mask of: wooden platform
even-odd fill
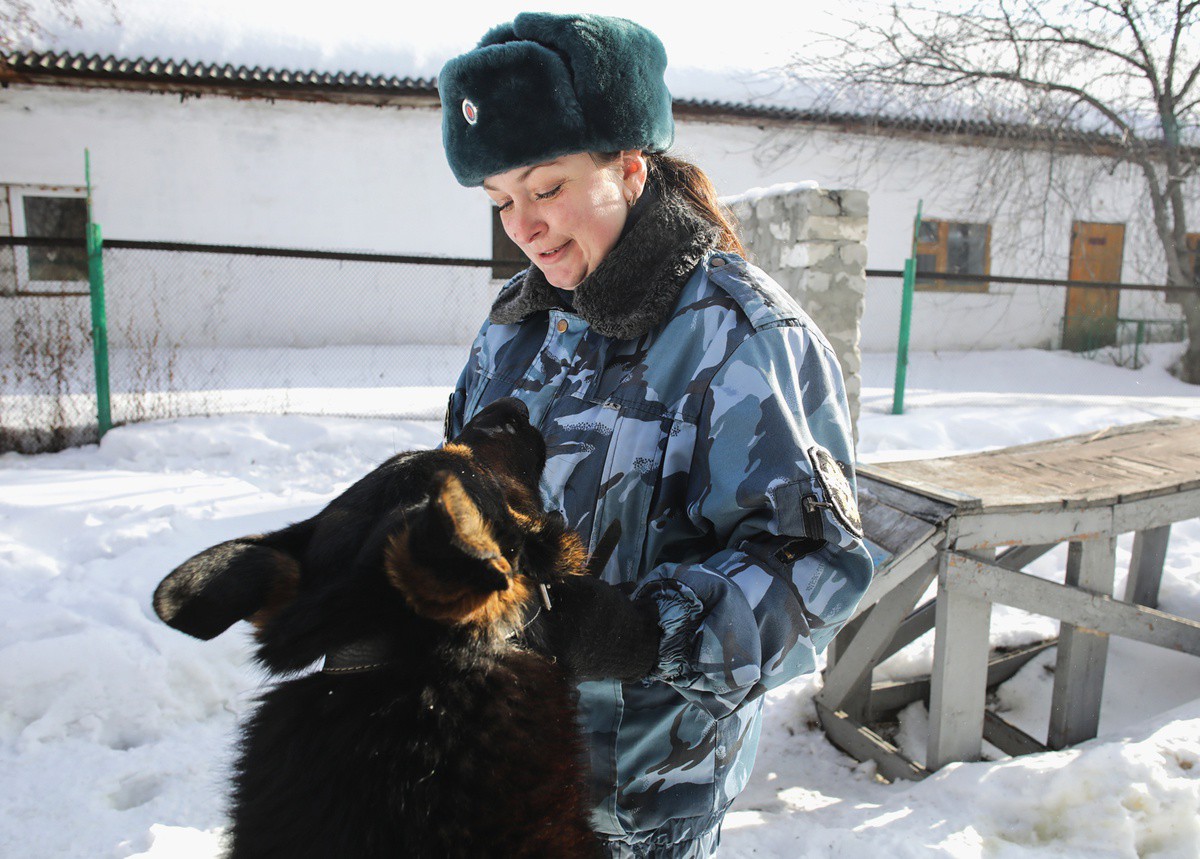
[[[983,737],[1012,754],[1066,746],[1095,736],[1110,633],[1200,655],[1200,623],[1155,610],[1171,523],[1200,516],[1200,421],[1169,419],[1106,429],[1100,432],[976,454],[862,466],[859,470],[860,505],[877,567],[876,576],[857,613],[832,648],[817,709],[832,741],[861,759],[874,758],[885,777],[919,778],[950,761],[979,759]],[[986,693],[1043,648],[1058,643],[1058,657],[1051,721],[1044,744],[984,710]],[[990,654],[988,632],[993,602],[1060,619],[1059,640],[1019,652]],[[904,757],[869,727],[873,720],[888,719],[902,706],[928,698],[931,734],[924,766]],[[871,684],[873,667],[930,629],[935,629],[935,665],[931,676],[903,684]],[[1029,563],[1065,541],[1070,546],[1062,585],[1020,572]],[[1136,533],[1129,579],[1123,600],[1113,599],[1116,535],[1128,532]],[[919,606],[918,602],[936,579],[938,597]]]

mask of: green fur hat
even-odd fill
[[[452,171],[463,186],[478,186],[490,175],[580,152],[612,152],[624,149],[667,150],[675,137],[670,95],[663,79],[667,56],[660,40],[646,28],[626,19],[584,14],[520,13],[512,22],[490,29],[475,49],[448,61],[437,78],[442,106],[443,142]]]

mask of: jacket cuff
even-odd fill
[[[635,592],[635,599],[651,599],[657,604],[659,615],[659,624],[663,631],[657,665],[650,673],[649,677],[669,682],[677,681],[692,669],[692,655],[695,645],[697,632],[703,619],[704,605],[698,596],[686,585],[671,579],[655,579],[647,583]]]

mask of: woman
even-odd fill
[[[579,677],[583,728],[590,749],[595,825],[613,856],[691,857],[712,855],[727,806],[743,788],[754,762],[764,691],[815,668],[815,657],[853,610],[872,574],[854,503],[851,432],[840,370],[825,338],[780,287],[749,263],[703,172],[664,153],[674,139],[670,97],[663,81],[666,56],[656,36],[628,20],[584,15],[523,14],[486,34],[476,49],[450,61],[439,76],[446,155],[460,184],[482,187],[499,210],[506,231],[534,264],[504,286],[472,349],[447,415],[448,438],[487,403],[505,395],[521,398],[549,445],[543,495],[606,563],[599,577],[557,587],[534,625],[543,645]]]

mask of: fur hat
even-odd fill
[[[491,29],[474,49],[447,62],[438,78],[442,109],[443,144],[452,170],[462,186],[478,186],[489,176],[575,152],[611,152],[624,149],[667,150],[675,137],[670,95],[663,79],[667,56],[660,40],[646,28],[626,19],[584,14],[521,13],[512,22]]]

